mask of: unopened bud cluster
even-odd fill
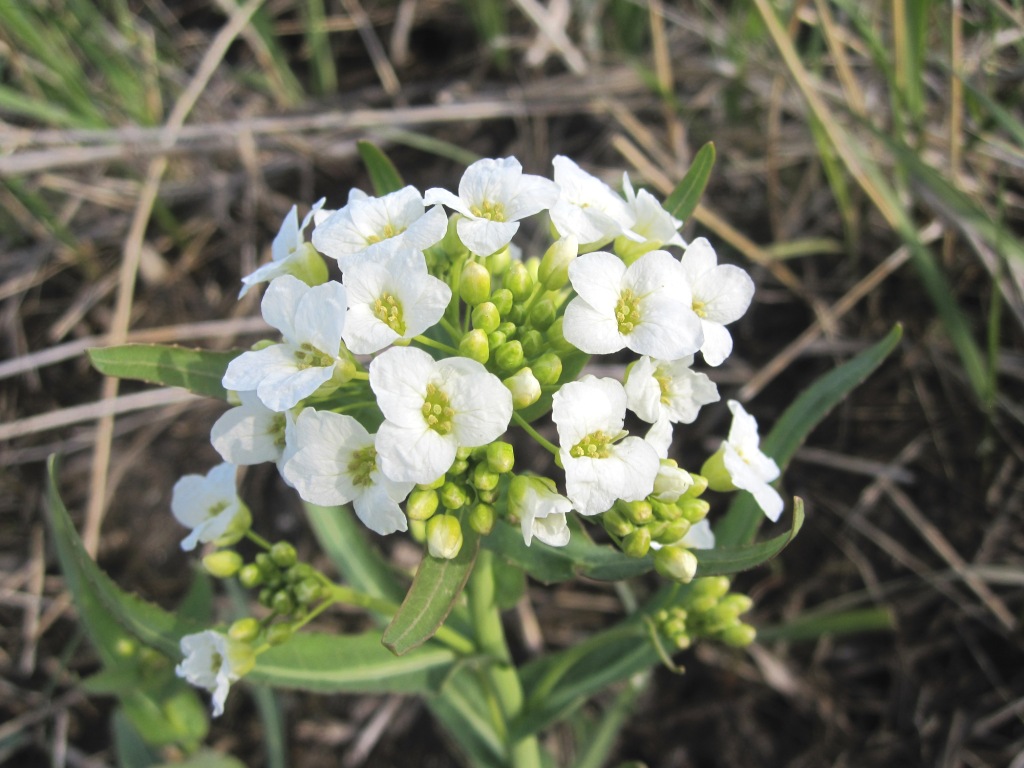
[[[748,596],[729,591],[730,581],[726,576],[696,578],[677,605],[657,612],[654,619],[661,633],[679,650],[687,648],[698,638],[712,639],[734,647],[743,647],[753,642],[757,631],[750,625],[743,622],[739,617],[751,608],[752,602]]]

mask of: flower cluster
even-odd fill
[[[720,366],[733,350],[728,325],[746,313],[755,287],[739,267],[719,264],[713,246],[702,237],[687,245],[678,234],[681,223],[651,195],[624,177],[621,194],[565,157],[554,158],[552,179],[525,173],[516,158],[481,160],[467,167],[456,193],[436,187],[422,194],[411,186],[375,197],[353,188],[344,207],[331,211],[318,201],[301,222],[293,207],[273,242],[272,261],[244,278],[242,293],[268,282],[260,307],[265,321],[280,334],[231,360],[222,381],[238,403],[214,424],[210,441],[225,462],[206,475],[184,477],[175,488],[173,514],[191,530],[181,546],[229,546],[247,532],[251,517],[235,491],[235,466],[271,461],[303,500],[320,505],[351,504],[362,523],[381,536],[407,530],[435,557],[456,557],[466,525],[486,536],[500,519],[520,526],[525,546],[566,546],[570,537],[569,514],[597,519],[623,553],[641,558],[653,550],[657,572],[685,583],[695,577],[701,549],[714,548],[703,490],[749,490],[773,521],[781,512],[781,498],[769,484],[780,472],[759,450],[756,424],[738,403],[729,402],[735,420],[728,439],[697,475],[668,458],[676,425],[693,423],[702,407],[719,401],[718,389],[706,373],[693,369],[698,354],[708,366]],[[237,574],[278,617],[300,617],[297,606],[311,609],[323,595],[320,581],[290,564],[285,568],[268,553],[249,566],[229,557],[209,562],[224,575]],[[216,708],[240,665],[225,662],[253,633],[238,627],[233,635],[189,636],[179,673],[214,692]],[[524,256],[513,240],[526,220],[546,215],[555,238],[543,254]],[[518,427],[562,468],[554,477],[533,454],[518,468],[509,428]],[[615,355],[627,349],[635,355],[621,377],[600,377],[583,372],[589,355]]]

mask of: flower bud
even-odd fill
[[[308,606],[319,601],[323,597],[324,591],[323,583],[314,578],[306,578],[298,583],[295,587],[294,591],[295,599],[302,605]]]
[[[114,646],[114,653],[118,656],[124,658],[129,658],[133,656],[140,650],[137,641],[133,638],[128,636],[124,636],[117,639]]]
[[[357,370],[354,362],[347,358],[342,358],[336,362],[332,378],[317,391],[320,392],[330,392],[347,383],[352,380]]]
[[[446,479],[445,473],[430,483],[422,483],[415,486],[419,489],[424,490],[437,490],[443,485]]]
[[[475,464],[471,477],[471,482],[474,488],[479,491],[487,491],[494,490],[497,486],[500,480],[499,474],[490,469],[486,462]]]
[[[494,507],[486,503],[476,503],[470,512],[468,521],[471,528],[480,535],[488,535],[493,528],[496,516]]]
[[[564,287],[568,281],[568,267],[578,255],[578,243],[575,237],[570,234],[554,242],[545,253],[538,269],[538,278],[547,290],[558,290]]]
[[[494,351],[494,360],[497,366],[500,370],[509,372],[517,370],[522,367],[525,358],[521,342],[517,340],[507,341]]]
[[[541,386],[529,367],[523,367],[514,375],[502,381],[512,394],[513,408],[519,410],[527,407],[538,401],[541,395]],[[510,344],[518,344],[518,342],[510,342]]]
[[[438,494],[439,500],[444,507],[449,510],[458,510],[467,504],[469,500],[468,494],[461,484],[453,481],[447,481],[441,488]],[[431,516],[431,521],[435,518]]]
[[[633,501],[624,501],[620,500],[615,503],[615,507],[621,511],[632,522],[636,525],[644,525],[654,519],[652,508],[650,503],[645,500]]]
[[[216,578],[228,578],[235,575],[243,565],[243,559],[238,553],[232,550],[220,550],[207,555],[202,558],[202,563],[206,571]]]
[[[543,298],[534,305],[530,312],[529,316],[530,324],[535,328],[541,331],[545,330],[553,323],[557,316],[557,309],[555,303],[549,298]]]
[[[523,261],[534,283],[538,283],[538,275],[540,262],[540,258],[536,256],[531,256]]]
[[[454,559],[460,551],[463,543],[463,536],[459,520],[452,514],[434,515],[427,523],[427,539],[428,551],[431,556],[442,559]]]
[[[555,354],[550,352],[546,352],[539,357],[531,366],[535,376],[542,385],[553,385],[558,381],[562,373],[562,360]]]
[[[654,540],[661,544],[673,544],[681,540],[689,531],[691,526],[689,522],[684,519],[680,519],[675,521],[662,523],[664,527],[655,535],[652,533]]]
[[[487,268],[476,262],[468,262],[463,265],[460,277],[459,292],[461,298],[468,306],[475,306],[487,301],[491,291],[491,275]]]
[[[562,331],[564,319],[564,316],[560,316],[549,327],[545,333],[550,351],[562,356],[580,352],[577,348],[565,339]]]
[[[261,585],[263,580],[262,574],[258,566],[252,562],[243,566],[238,572],[238,579],[240,584],[247,589],[252,589]]]
[[[433,490],[414,490],[408,497],[406,504],[406,513],[408,518],[412,521],[425,521],[434,515],[439,503],[437,492]]]
[[[498,489],[488,491],[478,491],[478,499],[482,502],[493,505],[497,501],[499,494]]]
[[[724,445],[704,462],[700,474],[706,478],[708,486],[712,491],[727,492],[736,491],[737,487],[733,484],[731,476],[725,466],[724,461]]]
[[[645,527],[636,528],[636,529],[622,539],[621,548],[624,554],[630,557],[640,558],[645,557],[650,549],[651,537],[649,530]]]
[[[690,474],[693,483],[687,491],[685,495],[694,498],[702,496],[702,495],[708,487],[708,480],[702,475],[691,473]]]
[[[476,329],[466,334],[461,340],[458,347],[461,355],[485,365],[489,357],[490,351],[487,334],[481,329]]]
[[[316,572],[313,567],[305,563],[297,563],[289,568],[285,574],[285,582],[289,584],[295,584],[307,578],[315,576]]]
[[[485,335],[491,333],[497,329],[501,321],[501,316],[496,305],[491,301],[486,301],[474,307],[471,317],[473,328],[483,331]]]
[[[749,624],[739,623],[724,630],[721,634],[719,639],[725,644],[729,646],[738,648],[747,646],[753,643],[756,638],[756,629]]]
[[[284,541],[274,543],[269,551],[269,556],[276,566],[282,569],[286,569],[296,564],[297,560],[297,553],[294,546],[291,543]]]
[[[512,256],[510,247],[506,247],[486,257],[486,266],[492,275],[503,275],[512,262]]]
[[[543,334],[532,328],[521,336],[521,342],[526,358],[531,359],[538,357],[543,351],[545,346]]]
[[[502,441],[496,441],[489,444],[486,448],[486,460],[488,465],[491,470],[499,474],[504,474],[511,471],[514,465],[514,450],[512,444]]]
[[[228,629],[228,636],[232,639],[241,642],[248,642],[256,638],[260,631],[260,624],[257,619],[250,617],[235,620]]]
[[[496,349],[507,341],[507,337],[505,333],[499,330],[495,330],[487,335],[487,342],[490,350]]]
[[[268,629],[266,640],[269,645],[274,646],[280,645],[288,641],[294,633],[293,627],[287,623],[278,623],[273,625]]]
[[[528,268],[521,262],[513,262],[504,277],[504,287],[510,291],[515,301],[520,302],[526,301],[532,292],[533,288],[533,280],[529,273]]]
[[[522,325],[526,318],[525,304],[517,303],[512,306],[507,314],[507,321],[517,326]]]
[[[710,504],[706,501],[702,499],[688,498],[683,497],[676,503],[681,512],[682,517],[692,524],[699,522],[705,518],[710,510]]]
[[[690,595],[693,599],[711,597],[715,602],[727,594],[730,586],[730,581],[728,577],[724,576],[710,576],[696,580],[690,590]]]
[[[662,502],[653,497],[650,501],[656,519],[670,522],[677,520],[681,517],[681,511],[675,503]]]
[[[510,321],[505,321],[498,325],[497,332],[504,334],[507,340],[511,339],[516,335],[517,329],[517,325]]]
[[[613,535],[621,538],[626,536],[633,531],[635,526],[621,511],[614,507],[602,514],[601,521],[606,531]]]
[[[243,538],[250,529],[252,521],[250,510],[245,504],[239,501],[239,508],[224,534],[215,540],[214,544],[219,547],[225,547],[233,545]]]
[[[654,557],[655,568],[659,574],[683,583],[689,583],[695,576],[698,565],[697,558],[687,548],[680,546],[666,546],[656,551]]]
[[[281,615],[289,615],[295,610],[295,603],[293,598],[289,591],[284,589],[276,591],[272,598],[270,606],[273,611]]]
[[[270,557],[268,553],[258,553],[254,559],[257,565],[265,583],[274,584],[280,582],[282,575],[280,570]]]
[[[422,544],[427,541],[426,520],[410,519],[409,524],[409,534],[413,540]]]
[[[507,288],[495,290],[491,297],[491,301],[496,307],[501,315],[504,316],[509,312],[514,302],[512,292]]]
[[[751,609],[753,605],[752,599],[747,595],[740,593],[729,593],[720,600],[719,605],[723,610],[727,610],[737,617],[745,613]]]
[[[637,242],[623,235],[621,235],[614,239],[614,251],[623,261],[628,266],[650,251],[660,248],[663,244],[656,241],[646,240],[642,242]]]
[[[317,286],[327,282],[329,278],[328,268],[324,260],[310,242],[304,242],[291,254],[288,260],[288,273],[310,286]]]
[[[689,472],[678,467],[675,461],[667,459],[662,459],[654,483],[653,496],[660,501],[673,502],[677,500],[687,492],[693,484],[693,479]]]

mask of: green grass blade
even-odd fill
[[[757,633],[759,642],[815,640],[827,635],[839,635],[875,631],[886,631],[894,629],[894,617],[889,609],[882,607],[869,608],[845,611],[838,613],[817,614],[809,612],[783,624],[772,627],[759,628]]]
[[[713,142],[707,142],[696,154],[686,174],[666,200],[663,208],[677,218],[685,222],[696,208],[700,201],[709,180],[716,158],[716,150]]]
[[[371,142],[363,140],[356,143],[359,154],[368,171],[375,194],[381,196],[403,189],[404,183],[400,174],[392,162],[383,151]]]

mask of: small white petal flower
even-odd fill
[[[783,497],[769,484],[780,476],[780,469],[774,460],[764,454],[759,447],[758,425],[755,418],[746,412],[739,402],[730,399],[727,404],[733,415],[733,420],[728,437],[722,447],[724,466],[735,486],[751,493],[767,517],[773,522],[778,521],[784,506]]]
[[[255,285],[262,282],[269,282],[275,278],[287,274],[302,275],[315,268],[315,262],[320,261],[320,270],[326,280],[326,271],[319,256],[302,235],[308,225],[320,212],[326,200],[323,198],[315,203],[300,224],[297,215],[297,207],[292,205],[271,245],[271,261],[259,267],[251,274],[242,278],[243,286],[239,294],[240,299]]]
[[[553,161],[555,182],[560,190],[560,197],[550,209],[550,219],[561,237],[573,235],[584,249],[597,247],[621,235],[641,242],[644,238],[631,230],[636,219],[628,204],[606,184],[583,170],[567,156],[556,156]]]
[[[677,219],[664,209],[655,197],[649,191],[642,189],[635,193],[627,173],[623,173],[623,190],[626,202],[633,215],[635,222],[630,229],[644,240],[633,245],[625,241],[617,241],[616,246],[622,245],[634,255],[638,256],[644,252],[669,246],[685,247],[685,243],[678,231],[683,222]]]
[[[352,416],[306,408],[297,418],[295,432],[296,450],[284,466],[283,473],[305,501],[326,506],[340,505],[351,502],[358,517],[367,527],[381,535],[407,530],[407,520],[399,505],[414,487],[414,483],[393,481],[381,473],[373,436]]]
[[[652,492],[659,467],[657,451],[641,437],[627,437],[623,425],[626,408],[626,395],[619,381],[587,375],[577,381],[566,384],[553,396],[552,417],[558,430],[560,449],[559,456],[565,471],[567,495],[578,512],[587,516],[607,511],[618,498],[628,501],[641,500]]]
[[[654,483],[653,495],[657,500],[672,503],[676,501],[692,487],[694,482],[690,473],[679,467],[675,461],[664,459],[660,462],[659,470]]]
[[[508,498],[510,512],[519,518],[525,545],[530,546],[534,537],[551,546],[565,546],[571,537],[567,524],[567,515],[572,509],[572,502],[556,492],[554,481],[547,477],[516,475],[509,485]]]
[[[171,509],[178,522],[193,530],[181,543],[182,550],[192,551],[198,543],[215,542],[244,529],[251,520],[249,510],[236,494],[236,468],[233,464],[223,463],[214,467],[205,475],[192,474],[181,477],[173,487]]]
[[[337,260],[343,272],[362,259],[374,259],[383,251],[399,245],[422,251],[439,242],[447,231],[447,218],[440,205],[425,210],[423,198],[414,187],[408,186],[400,190],[380,197],[369,197],[358,190],[351,190],[348,204],[319,223],[312,235],[313,245],[322,253]]]
[[[176,675],[193,685],[204,689],[212,694],[212,713],[215,718],[223,714],[225,701],[231,685],[250,671],[254,665],[254,654],[251,647],[214,630],[206,631],[185,636],[180,639],[180,648],[184,658],[175,668]]]
[[[230,409],[220,416],[211,429],[211,444],[225,461],[240,466],[247,466],[271,461],[277,462],[280,470],[283,464],[290,424],[294,423],[295,417],[292,411],[276,412],[267,408],[253,391],[244,391],[237,393],[242,404]]]
[[[459,357],[436,361],[424,351],[407,347],[393,347],[375,358],[369,366],[369,380],[385,420],[377,432],[376,445],[381,468],[386,476],[401,482],[430,483],[446,472],[454,461],[459,447],[475,447],[490,443],[506,431],[512,415],[512,395],[500,380],[475,361]]]
[[[705,238],[698,238],[688,246],[681,260],[682,267],[692,288],[692,308],[700,319],[704,338],[700,350],[706,362],[712,366],[719,366],[731,353],[733,344],[731,335],[724,326],[742,317],[750,305],[754,292],[754,283],[745,271],[733,265],[718,265],[715,251]]]
[[[678,543],[683,545],[691,549],[706,550],[714,549],[716,540],[709,521],[704,519],[691,526],[688,532]]]
[[[459,237],[469,250],[480,255],[487,256],[506,246],[518,230],[520,220],[550,208],[559,198],[559,189],[555,183],[540,176],[523,174],[521,165],[515,157],[499,159],[482,159],[471,164],[460,179],[458,196],[439,188],[428,189],[424,196],[426,205],[443,204],[461,214],[456,226]]]
[[[569,278],[577,295],[566,308],[563,323],[563,334],[567,341],[588,354],[609,354],[627,347],[635,352],[667,360],[674,360],[693,354],[703,343],[700,320],[691,307],[690,288],[679,262],[666,251],[656,250],[643,255],[628,267],[615,255],[601,251],[581,255],[569,265]]]
[[[643,420],[653,424],[665,418],[674,423],[694,423],[701,406],[716,402],[720,399],[716,386],[706,374],[692,370],[693,356],[689,355],[674,361],[657,360],[644,355],[630,368],[625,385],[628,407]]]
[[[382,252],[380,260],[365,260],[352,266],[344,275],[343,282],[347,290],[349,305],[343,340],[354,354],[372,354],[403,338],[410,339],[422,333],[439,321],[451,300],[452,292],[445,282],[428,274],[426,262],[422,252],[403,247],[398,247]]]
[[[350,365],[349,361],[342,359],[342,334],[345,322],[347,299],[344,286],[333,281],[312,288],[288,274],[274,280],[268,288],[261,303],[264,320],[280,331],[284,339],[283,343],[244,353],[230,362],[222,381],[224,388],[238,391],[255,390],[260,400],[270,409],[278,412],[288,410],[334,377],[340,366]]]

